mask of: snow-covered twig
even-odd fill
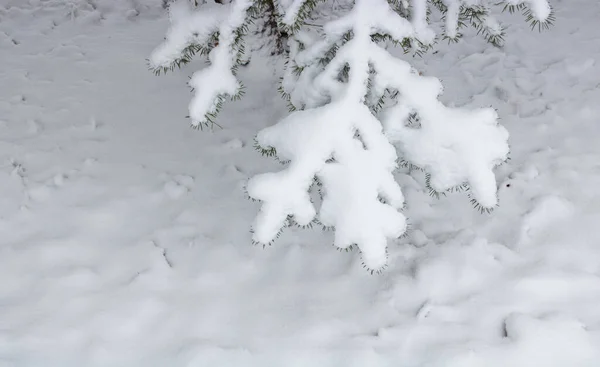
[[[226,98],[238,98],[243,91],[242,86],[235,76],[235,72],[244,51],[242,38],[246,31],[247,12],[253,4],[253,0],[236,0],[226,5],[213,5],[193,12],[187,0],[181,0],[170,5],[170,17],[172,24],[165,42],[154,51],[149,61],[151,69],[164,71],[189,62],[195,53],[208,54],[210,65],[203,69],[194,73],[189,82],[194,94],[189,106],[189,115],[192,126],[196,128],[215,123],[215,118]]]

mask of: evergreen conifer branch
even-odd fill
[[[246,63],[245,41],[252,22],[256,20],[266,42],[274,42],[276,51],[286,56],[284,72],[278,90],[292,113],[277,124],[261,131],[256,138],[255,149],[285,165],[281,171],[254,176],[247,184],[247,195],[262,205],[252,232],[254,244],[271,245],[287,226],[310,227],[315,223],[335,231],[335,245],[341,249],[358,248],[367,268],[374,273],[386,268],[386,240],[401,237],[409,226],[400,211],[404,204],[403,194],[391,173],[398,167],[425,172],[425,188],[436,198],[451,192],[465,192],[476,209],[488,213],[497,205],[496,186],[493,168],[508,157],[508,134],[497,122],[497,113],[492,109],[469,110],[444,106],[438,98],[443,88],[437,79],[423,76],[407,62],[392,56],[385,47],[392,45],[419,56],[431,48],[437,40],[431,26],[431,9],[439,11],[445,24],[445,39],[457,42],[464,27],[472,27],[490,43],[501,47],[505,31],[493,17],[493,5],[502,5],[505,11],[522,13],[533,28],[544,29],[554,21],[554,12],[545,0],[506,0],[499,4],[466,0],[354,0],[350,10],[341,12],[337,18],[316,21],[318,27],[308,25],[318,5],[329,0],[235,0],[229,5],[201,6],[196,12],[190,9],[188,0],[178,0],[170,10],[172,26],[163,45],[159,46],[148,61],[151,69],[158,75],[186,64],[197,54],[208,56],[211,65],[193,74],[189,84],[195,94],[189,108],[193,127],[200,128],[216,125],[217,115],[227,100],[239,100],[246,90],[237,78],[238,67]]]
[[[290,34],[294,34],[299,31],[310,18],[313,11],[321,1],[322,2],[326,0],[292,0],[291,4],[286,10],[285,8],[285,13],[282,18],[282,22],[286,27],[286,31]]]

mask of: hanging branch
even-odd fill
[[[194,94],[189,106],[189,116],[192,127],[197,128],[216,125],[215,120],[226,99],[237,100],[244,94],[244,87],[236,78],[237,69],[245,52],[244,37],[248,30],[248,22],[255,11],[252,0],[236,0],[226,5],[206,5],[201,9],[192,11],[187,0],[180,0],[170,5],[171,26],[164,43],[154,51],[149,61],[150,67],[156,73],[165,72],[188,63],[196,53],[207,54],[211,65],[194,73],[190,79],[189,84]]]

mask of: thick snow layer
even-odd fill
[[[430,199],[421,172],[400,172],[395,175],[404,192],[411,228],[408,237],[390,244],[387,271],[373,276],[362,270],[358,254],[334,251],[332,234],[290,228],[273,248],[252,247],[248,229],[259,206],[245,199],[243,189],[248,177],[282,168],[254,151],[252,140],[257,131],[288,114],[274,89],[273,70],[279,66],[256,57],[239,75],[248,88],[245,98],[225,109],[221,118],[222,130],[201,133],[190,129],[185,114],[190,95],[184,84],[201,63],[186,67],[180,72],[157,78],[146,70],[145,58],[162,38],[169,23],[160,1],[94,1],[7,0],[0,3],[0,342],[0,366],[517,366],[600,366],[600,235],[598,231],[600,172],[600,105],[597,29],[600,3],[590,0],[554,1],[557,24],[547,33],[532,32],[518,16],[499,18],[511,22],[504,49],[491,48],[479,39],[454,45],[438,44],[438,53],[411,60],[422,74],[441,78],[446,89],[441,99],[467,108],[494,106],[510,135],[511,161],[498,168],[499,206],[491,215],[479,215],[461,194]]]

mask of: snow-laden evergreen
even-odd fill
[[[189,108],[189,117],[194,127],[212,126],[226,98],[239,99],[245,90],[235,75],[239,65],[247,63],[248,59],[244,57],[245,49],[244,40],[250,23],[259,18],[265,18],[262,23],[268,24],[268,33],[261,33],[264,38],[275,38],[275,55],[284,52],[282,45],[290,34],[294,34],[297,41],[301,40],[305,23],[319,5],[330,3],[332,9],[340,6],[347,7],[349,0],[233,0],[227,3],[212,1],[199,3],[188,0],[177,0],[168,3],[171,24],[165,41],[155,49],[149,60],[149,67],[158,75],[190,62],[196,54],[209,55],[210,66],[196,73],[188,83],[195,93]],[[506,0],[499,2],[482,0],[386,0],[395,13],[410,20],[413,34],[408,38],[402,39],[401,47],[421,53],[439,38],[429,23],[431,11],[438,11],[445,20],[444,37],[455,42],[462,36],[460,29],[466,26],[472,26],[493,45],[501,46],[503,42],[504,28],[496,19],[495,14],[502,11],[522,12],[532,27],[547,28],[554,20],[552,9],[547,0]],[[385,34],[395,37],[385,26],[389,19],[380,19],[378,26],[383,26],[378,37]],[[323,48],[337,45],[322,44]]]
[[[254,241],[261,243],[269,243],[275,238],[290,215],[298,225],[308,225],[313,220],[316,213],[308,191],[316,174],[323,188],[324,196],[319,218],[322,225],[335,228],[335,245],[341,248],[347,248],[356,243],[362,251],[365,264],[371,268],[378,269],[385,265],[386,239],[401,236],[406,228],[405,217],[396,210],[403,207],[403,196],[392,175],[396,162],[396,153],[383,134],[380,124],[365,105],[356,100],[346,97],[320,108],[294,112],[278,124],[259,133],[257,139],[261,145],[276,148],[279,158],[291,161],[288,168],[280,172],[258,175],[249,181],[247,189],[250,196],[263,202],[254,227]],[[379,202],[378,197],[384,198],[389,204]],[[355,138],[356,133],[360,134],[361,140]]]
[[[209,66],[195,73],[190,79],[189,84],[193,91],[194,95],[189,105],[189,115],[192,126],[198,128],[213,122],[227,96],[234,99],[241,95],[243,87],[236,77],[235,72],[240,62],[241,56],[244,52],[243,36],[246,31],[248,18],[247,12],[253,4],[253,0],[237,0],[228,5],[212,4],[207,4],[200,10],[193,11],[190,2],[186,0],[179,0],[169,6],[171,25],[165,41],[152,54],[149,61],[149,66],[158,73],[171,70],[175,67],[189,62],[195,53],[207,54],[210,61]]]
[[[325,25],[326,38],[297,54],[296,63],[302,66],[317,64],[333,43],[338,41],[349,31],[355,35],[337,50],[336,56],[306,84],[296,84],[296,90],[306,96],[304,89],[314,90],[318,96],[330,101],[322,106],[294,112],[278,124],[260,132],[257,137],[258,145],[275,149],[280,159],[290,162],[289,167],[281,172],[260,175],[249,181],[247,189],[250,196],[264,202],[254,227],[254,242],[267,243],[272,241],[290,216],[300,225],[308,225],[316,214],[308,192],[315,176],[322,187],[324,199],[318,220],[325,226],[335,228],[335,245],[344,249],[356,243],[361,251],[365,265],[371,269],[380,269],[385,265],[387,240],[401,236],[406,229],[405,217],[397,211],[403,207],[403,195],[392,174],[396,166],[397,155],[393,147],[383,133],[381,125],[365,104],[373,61],[368,52],[372,44],[371,32],[379,27],[379,19],[388,19],[383,27],[393,29],[393,34],[402,39],[412,31],[409,23],[392,12],[385,1],[359,0],[349,14]],[[347,82],[340,81],[338,76],[347,64],[350,68]],[[316,101],[303,101],[303,105],[318,106]]]
[[[424,43],[432,41],[431,31],[419,16],[426,4],[415,0],[415,16],[411,23],[392,10],[386,0],[357,0],[351,13],[324,25],[324,38],[311,44],[306,34],[300,34],[290,51],[292,59],[282,87],[293,107],[308,110],[294,112],[278,124],[259,132],[256,142],[265,149],[274,149],[281,160],[291,162],[288,168],[278,173],[261,175],[254,178],[248,184],[249,196],[264,202],[254,227],[254,241],[265,244],[273,241],[290,216],[300,225],[308,225],[316,213],[308,192],[315,176],[322,185],[324,196],[318,220],[326,226],[335,228],[335,245],[343,249],[356,243],[361,251],[365,265],[371,269],[379,269],[385,265],[387,241],[403,234],[406,229],[406,219],[397,211],[402,208],[403,195],[393,177],[397,156],[390,143],[398,141],[403,160],[426,170],[429,175],[428,184],[432,190],[442,192],[457,187],[468,188],[474,204],[480,208],[489,210],[497,204],[496,183],[493,168],[506,159],[509,151],[507,130],[497,124],[497,115],[493,109],[469,110],[445,107],[437,98],[443,89],[437,78],[420,76],[406,61],[395,58],[374,41],[373,37],[384,35],[399,43],[414,40]],[[396,104],[382,113],[387,139],[383,135],[379,122],[367,106],[391,94],[395,96]],[[419,127],[407,126],[411,115],[419,116]],[[324,65],[323,61],[334,46],[336,54]],[[298,69],[303,71],[295,78]]]
[[[388,83],[389,87],[397,89],[400,95],[397,104],[385,112],[383,120],[387,135],[392,142],[398,142],[404,161],[424,169],[429,175],[428,186],[437,192],[443,192],[457,187],[469,189],[477,207],[491,209],[497,204],[495,176],[492,169],[507,159],[509,151],[508,142],[508,133],[503,127],[498,125],[496,112],[492,109],[471,110],[446,107],[436,98],[443,88],[437,79],[420,76],[412,71],[407,63],[391,57],[383,51],[372,47],[371,54],[376,55],[378,50],[381,58],[374,58],[374,63],[382,71],[380,77]],[[418,127],[407,124],[412,114],[419,115]]]
[[[355,0],[348,11],[336,19],[325,21],[319,31],[302,26],[320,1],[314,0],[288,0],[271,3],[272,12],[282,15],[275,34],[289,34],[289,55],[280,90],[289,103],[292,113],[278,123],[259,132],[256,138],[257,147],[266,155],[275,156],[288,166],[280,172],[260,174],[248,181],[247,192],[251,198],[261,201],[262,205],[253,227],[253,242],[265,245],[277,238],[284,227],[293,224],[308,226],[314,222],[336,231],[334,243],[338,248],[359,247],[366,267],[376,271],[386,266],[386,249],[388,241],[399,237],[406,231],[406,218],[399,211],[403,206],[403,195],[393,175],[399,163],[426,170],[428,189],[435,194],[451,190],[466,190],[474,206],[483,211],[490,211],[498,204],[496,180],[493,169],[509,157],[508,132],[498,124],[496,111],[491,108],[474,110],[447,107],[437,99],[444,89],[436,78],[420,75],[408,62],[391,55],[384,46],[390,42],[408,51],[422,52],[430,47],[438,37],[429,21],[429,13],[436,8],[445,16],[445,37],[456,41],[460,36],[459,29],[468,21],[493,44],[500,45],[503,29],[493,16],[494,5],[485,1],[457,0],[414,0],[410,2],[391,0]],[[249,18],[259,17],[260,1],[236,0],[227,5],[205,5],[194,11],[185,0],[172,4],[170,11],[172,25],[165,41],[152,55],[149,65],[155,70],[167,70],[186,62],[197,52],[208,54],[211,65],[195,73],[189,83],[196,92],[190,104],[190,117],[194,126],[212,123],[226,96],[240,96],[241,85],[234,75],[243,53],[243,39]],[[534,26],[552,22],[552,11],[546,0],[528,0],[527,4],[509,1],[501,5],[510,11],[521,10]],[[318,202],[311,194],[311,187],[321,192]]]

